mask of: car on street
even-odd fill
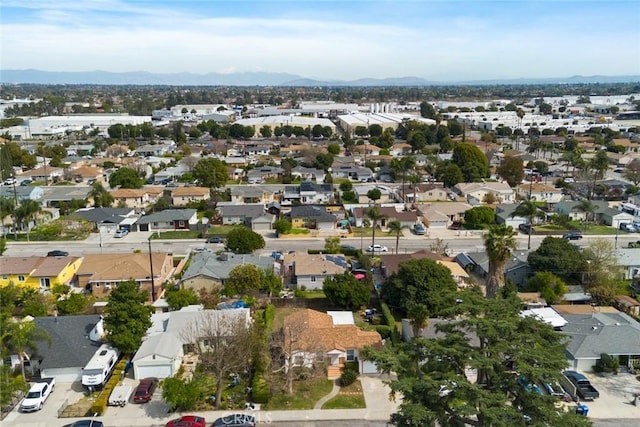
[[[384,252],[388,252],[388,248],[385,246],[377,244],[373,245],[369,245],[367,249],[367,252],[377,253]]]
[[[532,228],[530,224],[519,224],[518,229],[525,234],[530,234],[532,229]]]
[[[80,420],[70,424],[65,425],[64,427],[103,427],[103,423],[101,421],[90,419],[86,419],[84,420]]]
[[[126,229],[119,229],[121,230],[117,230],[114,234],[114,238],[122,238],[128,235],[129,231]]]
[[[186,415],[179,418],[174,419],[166,423],[165,427],[206,427],[206,421],[204,417],[197,416],[193,415]]]
[[[32,180],[30,179],[26,179],[20,182],[20,186],[27,186],[31,184],[32,182]]]
[[[354,251],[358,248],[354,247],[356,246],[345,244],[341,245],[340,246],[340,251]]]
[[[14,178],[8,178],[4,181],[4,185],[6,185],[7,186],[16,184],[17,180]]]
[[[219,418],[213,422],[212,427],[254,427],[256,424],[254,416],[248,414],[236,413]]]
[[[224,238],[221,236],[211,236],[207,238],[207,243],[218,244],[224,243]]]
[[[146,403],[150,401],[155,390],[156,390],[158,383],[158,378],[153,377],[149,377],[141,380],[134,393],[134,403]]]
[[[58,250],[52,250],[54,251],[49,251],[47,254],[48,257],[60,257],[67,256],[70,254],[66,251]]]
[[[619,228],[620,230],[625,231],[630,233],[634,233],[638,231],[636,227],[629,223],[620,223]]]
[[[569,232],[563,235],[563,238],[569,240],[579,240],[583,238],[582,233],[578,231],[571,231],[573,232]]]

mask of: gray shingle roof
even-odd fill
[[[207,252],[202,252],[194,255],[183,276],[183,280],[199,276],[204,276],[219,280],[224,280],[228,278],[231,270],[238,265],[248,264],[252,264],[256,266],[260,269],[273,269],[273,260],[271,257],[248,254],[244,255],[229,253],[218,255]]]
[[[316,206],[294,206],[291,208],[290,217],[293,218],[314,218],[318,221],[323,222],[333,222],[337,221],[337,217],[330,213],[326,212],[325,208]]]
[[[90,209],[80,209],[73,213],[73,216],[80,217],[92,223],[111,222],[119,223],[121,221],[128,215],[132,213],[134,209],[128,208],[92,208]]]
[[[625,313],[605,313],[601,312],[592,314],[562,314],[569,324],[562,328],[562,332],[571,338],[567,350],[574,359],[583,358],[599,358],[601,353],[607,353],[611,355],[640,355],[640,324]]]
[[[165,222],[174,221],[178,220],[187,221],[195,215],[197,211],[196,209],[169,209],[154,213],[141,217],[137,222],[137,224],[148,224],[156,222]]]
[[[81,315],[77,316],[39,317],[34,319],[35,324],[46,331],[51,338],[51,347],[45,342],[38,343],[38,355],[42,357],[41,369],[78,367],[83,368],[93,356],[100,345],[89,340],[89,333],[100,319],[100,315]]]
[[[250,218],[256,218],[264,214],[265,209],[263,204],[257,204],[259,205],[251,204],[244,204],[242,205],[228,205],[220,207],[218,209],[223,217],[238,217],[238,216]]]

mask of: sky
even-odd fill
[[[1,0],[0,5],[0,69],[34,69],[50,71],[145,71],[157,73],[207,73],[268,72],[285,73],[324,80],[350,80],[365,78],[419,77],[436,81],[450,81],[607,75],[640,75],[640,1],[542,0],[535,1],[517,0],[349,0],[335,1],[313,0]]]

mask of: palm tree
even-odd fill
[[[398,254],[399,239],[402,232],[403,227],[400,221],[396,220],[391,220],[387,225],[387,227],[392,234],[395,234],[396,238],[396,240],[395,253]]]
[[[423,304],[414,302],[410,302],[407,308],[407,314],[411,321],[412,327],[413,337],[416,338],[422,336],[422,331],[428,324],[429,315],[427,307]]]
[[[525,111],[520,108],[518,108],[516,112],[516,114],[518,118],[518,128],[522,133],[522,120],[525,115]],[[519,142],[518,135],[516,135],[516,150],[519,150]]]
[[[92,185],[92,189],[88,196],[93,199],[94,203],[94,207],[110,207],[113,203],[114,200],[111,194],[103,187],[101,183],[97,182]]]
[[[417,186],[420,182],[420,176],[415,173],[409,176],[409,181],[413,188],[413,205],[417,205],[416,195],[417,191]]]
[[[507,262],[511,256],[512,251],[516,249],[517,245],[514,237],[515,233],[512,227],[502,224],[489,226],[489,232],[485,235],[484,242],[489,260],[489,269],[487,277],[486,290],[486,296],[489,298],[494,298],[499,290],[504,284],[505,267]]]
[[[528,244],[527,249],[530,250],[531,248],[531,236],[533,233],[533,220],[536,218],[544,218],[544,213],[538,209],[538,207],[535,201],[535,197],[530,196],[528,200],[523,200],[515,209],[510,216],[512,218],[517,216],[527,218],[530,227],[528,235]]]
[[[585,232],[587,228],[590,220],[595,212],[600,208],[589,199],[584,199],[579,202],[575,209],[585,213]]]
[[[14,199],[6,198],[2,197],[4,198],[0,198],[0,225],[2,228],[2,234],[4,237],[4,219],[8,216],[13,218],[15,211],[15,203]],[[14,226],[15,228],[15,223]]]
[[[379,221],[386,217],[386,215],[382,214],[376,206],[373,206],[365,211],[365,215],[371,220],[372,224],[372,246],[376,245],[375,244],[375,234],[378,221]]]
[[[51,347],[51,338],[44,330],[37,327],[33,321],[17,321],[13,322],[8,322],[6,333],[2,334],[2,343],[9,349],[17,354],[20,359],[22,377],[26,380],[24,364],[24,360],[29,357],[28,350],[34,353],[37,349],[37,343],[40,341],[46,341]]]
[[[20,203],[15,212],[16,221],[22,226],[26,226],[27,232],[27,241],[29,241],[30,226],[29,225],[30,221],[35,218],[37,214],[42,212],[42,207],[37,201],[29,199],[23,199]]]

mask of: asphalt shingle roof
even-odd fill
[[[100,345],[89,340],[89,334],[100,319],[100,315],[82,315],[78,316],[40,317],[34,319],[35,324],[46,331],[51,338],[51,347],[45,342],[39,342],[37,354],[42,357],[41,369],[78,367],[83,368],[93,356]]]
[[[574,359],[581,358],[599,358],[601,353],[607,353],[611,355],[640,355],[640,323],[624,313],[611,313],[598,312],[590,314],[563,314],[562,316],[569,322],[562,328],[562,332],[571,338],[567,350]]]
[[[187,221],[193,217],[197,213],[196,209],[168,209],[163,211],[157,212],[141,217],[137,222],[137,224],[147,224],[157,222],[166,222],[179,220]]]

